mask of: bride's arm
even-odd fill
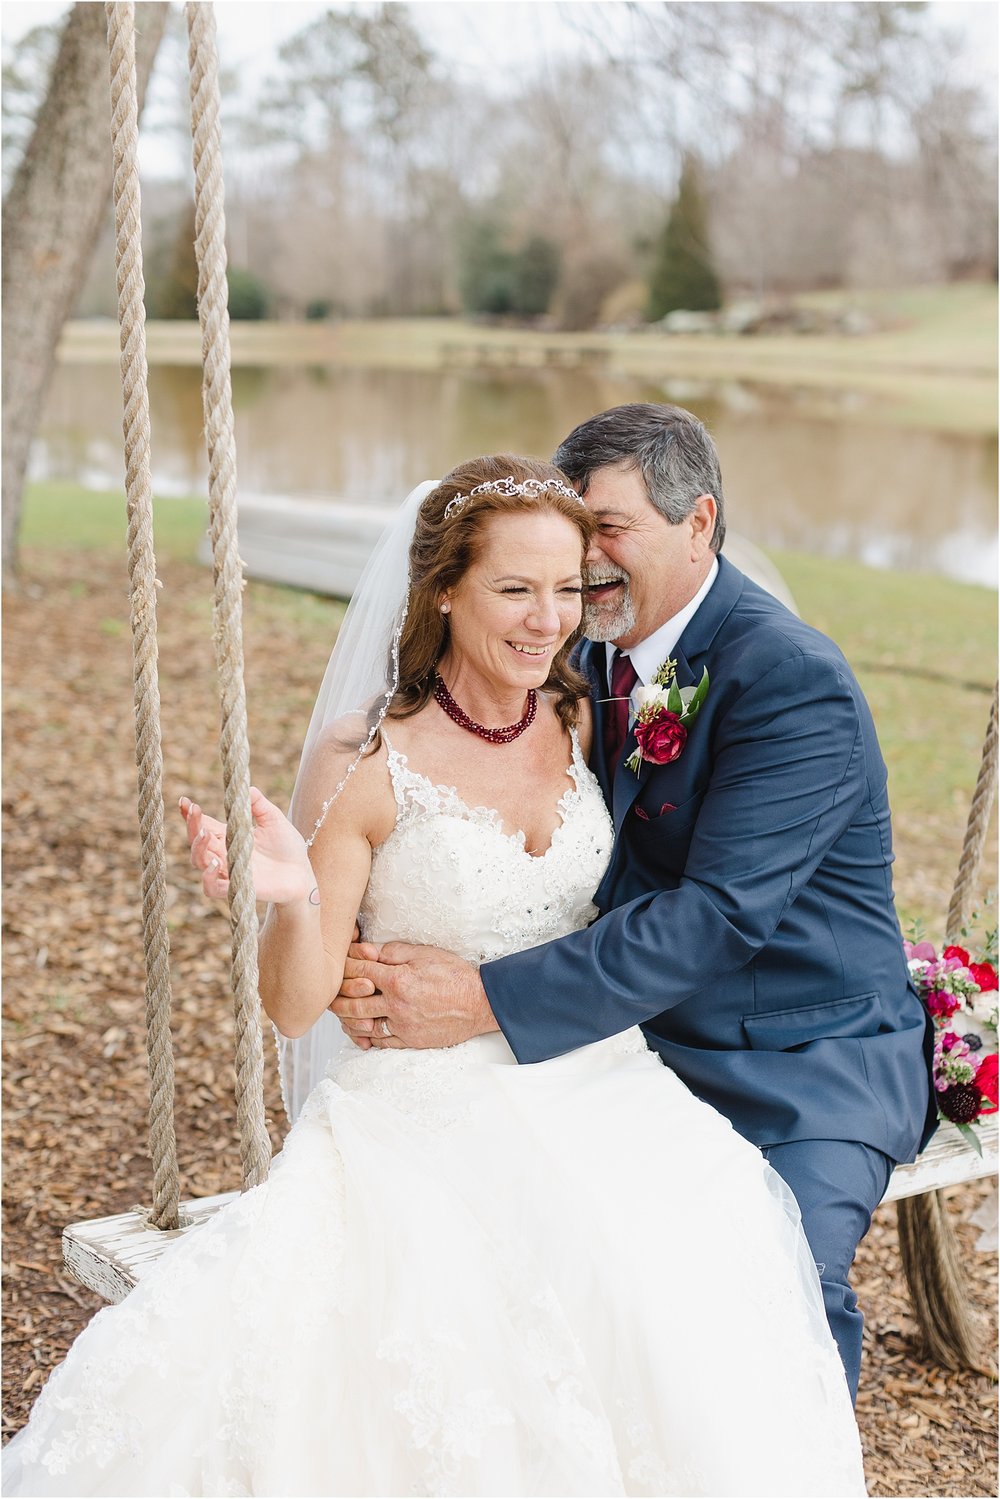
[[[331,807],[308,853],[313,879],[313,887],[296,899],[271,906],[259,938],[259,991],[266,1012],[282,1034],[291,1038],[303,1035],[327,1009],[342,980],[348,947],[353,937],[357,915],[369,878],[373,844],[382,841],[391,827],[395,810],[385,771],[384,756],[376,753],[361,760],[344,790]],[[340,783],[352,758],[329,732],[317,746],[306,771],[299,803],[316,815],[333,787]]]

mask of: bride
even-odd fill
[[[366,939],[436,943],[479,963],[585,926],[613,839],[609,815],[586,763],[590,731],[586,686],[569,661],[581,619],[581,568],[593,522],[558,470],[530,459],[479,458],[414,491],[368,568],[338,640],[303,755],[290,821],[254,791],[256,893],[271,906],[260,937],[261,998],[279,1033],[285,1102],[296,1121],[267,1181],[176,1242],[122,1304],[99,1311],[43,1390],[28,1425],[4,1452],[4,1490],[10,1495],[863,1495],[860,1447],[848,1390],[792,1195],[757,1151],[665,1068],[637,1028],[550,1061],[519,1067],[499,1032],[444,1050],[357,1049],[326,1010],[338,990],[356,916]],[[185,798],[181,807],[206,894],[226,894],[224,829]]]

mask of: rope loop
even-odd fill
[[[132,637],[143,930],[146,971],[146,1027],[150,1089],[149,1128],[155,1195],[148,1222],[162,1231],[178,1228],[179,1178],[173,1117],[174,1071],[170,1027],[171,996],[167,918],[162,758],[156,617],[156,565],[153,544],[152,494],[139,179],[137,158],[138,126],[134,3],[107,3],[106,8],[110,60],[116,263],[120,334],[130,610]]]
[[[244,1189],[261,1183],[267,1177],[271,1152],[264,1116],[263,1055],[258,988],[256,905],[252,873],[253,825],[249,801],[250,779],[242,630],[243,565],[237,551],[236,458],[232,396],[220,117],[221,112],[214,7],[207,3],[188,3],[185,8],[188,31],[191,115],[195,185],[195,250],[198,269],[198,304],[204,362],[203,405],[209,464],[209,524],[214,570],[213,634],[221,703],[221,740],[232,934],[232,981],[236,1027],[236,1095]]]

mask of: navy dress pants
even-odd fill
[[[793,1192],[801,1212],[803,1228],[818,1267],[827,1318],[841,1354],[852,1398],[856,1400],[861,1364],[863,1317],[848,1278],[858,1245],[870,1226],[871,1216],[885,1192],[895,1162],[881,1152],[860,1142],[816,1139],[790,1142],[767,1147],[762,1152]]]

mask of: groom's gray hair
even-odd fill
[[[553,461],[585,495],[593,473],[602,468],[622,465],[639,470],[652,505],[674,525],[684,520],[702,494],[711,494],[716,501],[717,517],[711,541],[712,551],[721,551],[725,533],[724,501],[719,460],[715,444],[701,421],[685,409],[667,404],[629,403],[601,412],[578,426],[565,438],[553,456]]]

